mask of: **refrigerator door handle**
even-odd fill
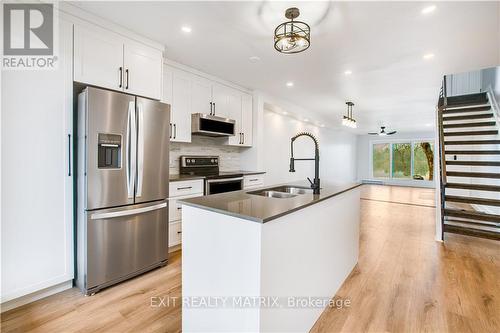
[[[160,209],[167,207],[167,203],[163,201],[163,203],[145,207],[127,210],[113,212],[103,213],[96,213],[91,215],[90,218],[93,220],[106,219],[126,216],[135,215]]]
[[[126,160],[127,188],[128,198],[133,198],[134,196],[135,173],[136,169],[136,135],[137,131],[136,127],[135,102],[131,101],[128,108],[127,135],[128,146],[126,152],[127,156]]]
[[[137,150],[137,182],[136,197],[141,197],[142,193],[143,176],[144,166],[144,133],[143,106],[141,102],[137,102],[137,117],[138,127]]]

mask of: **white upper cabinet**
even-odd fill
[[[162,96],[161,101],[164,103],[172,105],[173,85],[173,68],[165,65],[163,67],[163,79]]]
[[[241,94],[237,91],[228,91],[227,100],[227,104],[226,104],[228,116],[227,117],[236,121],[235,126],[235,136],[230,136],[228,140],[228,144],[233,145],[237,145],[241,144],[242,140],[241,127]]]
[[[178,142],[191,142],[191,114],[199,113],[218,116],[235,120],[235,135],[228,138],[226,144],[230,145],[251,147],[252,143],[252,96],[239,90],[226,86],[187,71],[164,64],[163,71],[163,86],[162,101],[171,104],[171,141]]]
[[[229,88],[220,84],[215,83],[212,87],[212,94],[213,110],[212,115],[218,116],[220,117],[229,118],[230,112],[228,104],[229,102]]]
[[[171,115],[171,141],[178,142],[191,142],[191,115],[192,105],[191,82],[192,78],[191,74],[177,69],[173,69]]]
[[[244,93],[242,96],[241,120],[241,125],[240,130],[242,134],[242,141],[241,145],[244,146],[251,147],[253,142],[252,131],[253,133],[253,99],[252,95],[246,94]]]
[[[79,82],[147,97],[160,100],[161,96],[162,74],[162,51],[125,38],[101,28],[76,25],[74,39],[74,80]]]
[[[212,91],[212,82],[204,78],[193,75],[192,84],[192,113],[213,114]]]
[[[147,47],[141,44],[130,41],[124,44],[124,70],[125,68],[124,86],[126,92],[137,95],[144,96],[156,99],[161,99],[162,69],[162,52],[153,48]]]
[[[229,137],[227,144],[231,145],[248,147],[252,146],[253,115],[252,106],[252,96],[245,93],[240,93],[236,94],[228,94],[228,108],[230,112],[229,118],[236,120],[235,136]]]
[[[113,34],[103,29],[74,26],[74,80],[79,82],[86,83],[115,90],[123,90],[122,84],[124,71],[123,66],[123,42],[118,35]]]

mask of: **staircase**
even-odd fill
[[[455,233],[498,240],[500,240],[500,141],[498,121],[496,111],[492,106],[487,93],[481,93],[446,97],[446,76],[438,105],[438,117],[440,141],[439,149],[440,155],[441,204],[443,239],[447,233]]]

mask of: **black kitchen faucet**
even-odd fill
[[[290,168],[289,172],[295,172],[294,163],[297,160],[315,160],[315,174],[313,182],[308,176],[307,178],[310,183],[313,190],[313,194],[320,194],[320,189],[319,166],[319,145],[317,139],[311,133],[305,132],[301,132],[291,138],[291,149]],[[303,136],[308,136],[314,141],[315,145],[315,158],[294,158],[293,153],[293,146],[294,142],[297,138]]]

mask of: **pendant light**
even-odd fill
[[[357,128],[357,123],[352,114],[352,108],[354,105],[354,103],[352,102],[346,102],[347,106],[347,116],[343,116],[342,125],[348,127],[353,128]]]
[[[300,21],[293,21],[301,14],[298,8],[293,7],[287,9],[285,12],[285,17],[290,20],[277,26],[274,33],[274,46],[277,51],[282,53],[289,54],[298,53],[306,50],[310,45],[310,28],[308,24]]]

